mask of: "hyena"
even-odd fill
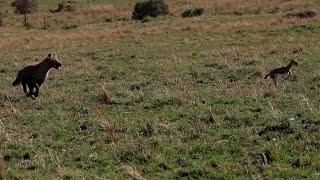
[[[274,69],[269,72],[265,77],[266,80],[269,75],[270,77],[272,81],[273,82],[270,82],[269,86],[273,85],[271,84],[273,83],[277,88],[277,83],[276,79],[279,77],[283,77],[285,80],[289,78],[291,76],[292,72],[291,70],[293,66],[298,66],[298,62],[294,60],[291,60],[289,64],[287,66],[279,68]]]
[[[27,97],[31,97],[33,99],[37,98],[39,93],[39,89],[44,81],[45,81],[51,68],[60,69],[58,68],[62,65],[59,61],[56,53],[50,53],[44,60],[36,64],[27,66],[18,72],[18,76],[12,84],[13,86],[17,86],[21,83],[23,87],[23,91],[25,92]]]

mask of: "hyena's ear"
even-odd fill
[[[50,52],[48,55],[48,58],[51,58],[52,54]]]

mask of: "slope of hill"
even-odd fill
[[[48,13],[49,9],[56,9],[58,1],[40,1],[38,12],[29,15],[29,26],[22,25],[23,17],[14,13],[8,1],[2,1],[0,5],[3,16],[3,25],[0,29],[0,78],[2,83],[0,93],[0,177],[9,178],[110,178],[131,177],[138,178],[218,178],[229,179],[238,177],[267,178],[318,178],[320,173],[320,114],[319,110],[320,102],[320,53],[319,49],[320,31],[319,16],[313,17],[302,16],[309,10],[318,13],[320,5],[319,1],[287,0],[252,1],[248,0],[207,0],[167,1],[173,15],[151,19],[145,23],[130,20],[135,0],[77,1],[74,12]],[[20,68],[43,58],[51,51],[56,51],[64,66],[59,70],[52,70],[40,93],[40,97],[35,101],[25,97],[21,87],[11,87],[11,83]],[[268,82],[262,78],[270,69],[286,65],[290,59],[297,59],[300,65],[293,70],[293,75],[288,81],[280,80],[278,89],[269,89]],[[205,15],[197,17],[182,18],[181,13],[190,7],[205,7]]]

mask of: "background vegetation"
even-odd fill
[[[30,27],[22,24],[23,16],[15,14],[9,0],[0,2],[2,25],[0,29],[0,77],[1,81],[0,100],[0,177],[9,179],[18,178],[115,178],[132,177],[137,179],[164,178],[219,178],[224,179],[237,178],[319,178],[320,168],[320,118],[319,114],[320,96],[319,43],[320,37],[319,12],[320,2],[316,0],[271,0],[267,1],[245,0],[167,0],[171,15],[151,19],[147,23],[131,20],[133,7],[137,1],[121,0],[78,0],[73,10],[50,14],[49,9],[56,9],[60,1],[42,0],[38,2],[38,11],[28,16]],[[36,101],[25,97],[21,88],[12,88],[11,83],[20,68],[43,58],[51,51],[57,52],[64,66],[59,70],[52,70],[48,80],[40,91],[40,96]],[[288,81],[280,81],[278,89],[270,89],[263,77],[270,69],[288,64],[290,59],[297,59],[300,64]],[[205,7],[205,13],[199,17],[182,18],[181,13],[194,7]],[[314,12],[317,16],[309,16],[308,10]]]

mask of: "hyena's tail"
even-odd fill
[[[267,79],[270,74],[269,72],[264,78],[265,79]]]
[[[20,84],[21,82],[21,77],[19,73],[17,77],[12,84],[12,86],[16,86]]]

